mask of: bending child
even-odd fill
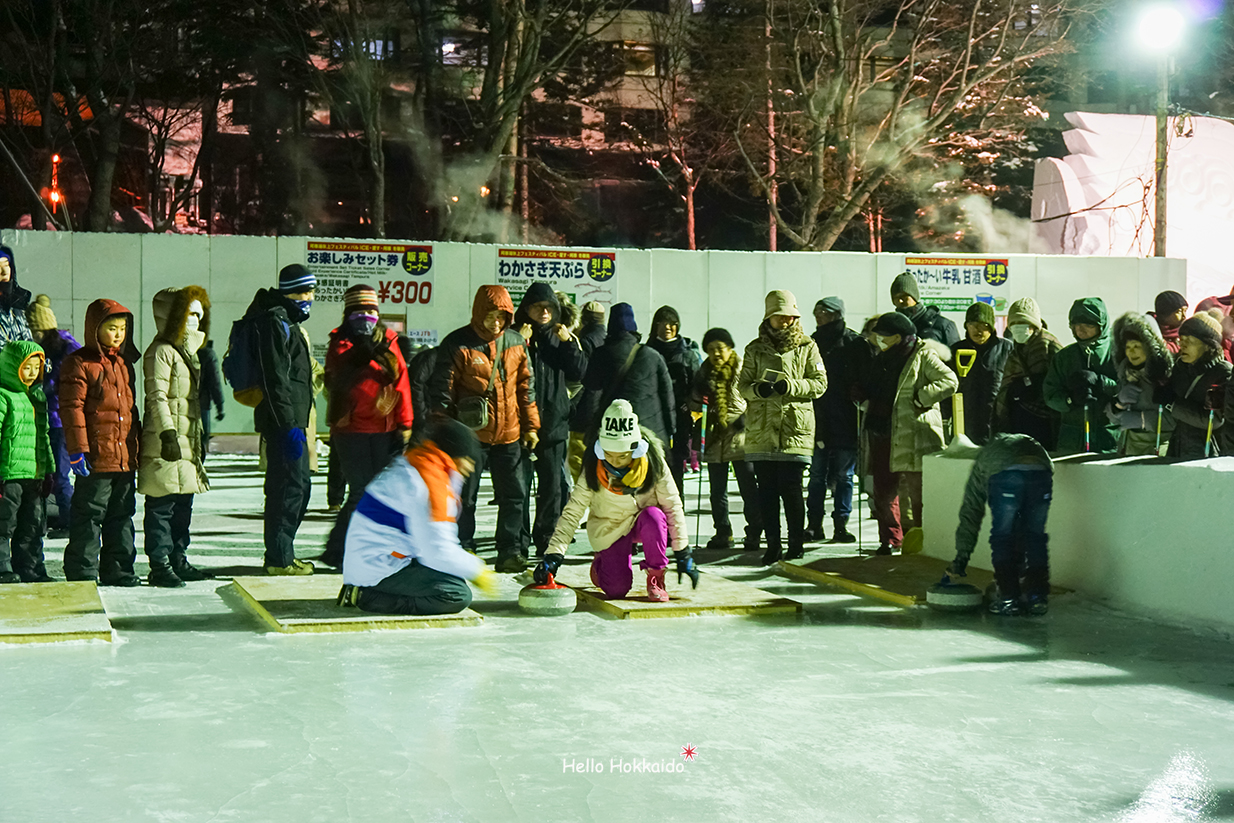
[[[338,602],[375,613],[417,615],[455,614],[469,607],[473,597],[466,580],[470,580],[487,593],[496,586],[495,575],[475,556],[460,546],[457,520],[461,503],[460,494],[465,477],[473,472],[482,448],[473,431],[455,420],[437,416],[429,426],[424,442],[393,460],[367,487],[355,508],[346,532],[343,556],[343,585]]]
[[[663,583],[668,563],[666,548],[672,544],[679,574],[688,574],[696,587],[699,576],[686,541],[688,533],[681,499],[664,456],[664,444],[647,429],[640,426],[629,400],[617,399],[610,404],[604,414],[597,441],[584,454],[582,474],[564,510],[542,561],[532,573],[536,583],[546,583],[549,575],[556,574],[563,561],[567,547],[585,514],[589,540],[594,551],[590,580],[610,598],[623,598],[633,586],[632,556],[640,545],[644,555],[639,567],[645,571],[648,598],[659,603],[670,600]]]
[[[992,515],[990,542],[997,593],[988,605],[991,613],[1009,615],[1028,613],[1039,615],[1047,613],[1049,581],[1046,522],[1052,497],[1052,463],[1045,449],[1030,436],[1015,434],[998,434],[978,451],[966,486],[956,533],[956,557],[945,572],[954,582],[965,577],[967,566],[977,540],[988,499]]]
[[[51,490],[55,461],[48,434],[47,404],[42,387],[45,359],[43,349],[35,342],[13,339],[0,350],[0,583],[51,582],[44,565],[42,537],[46,523],[46,499]]]

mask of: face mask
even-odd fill
[[[1009,327],[1008,331],[1013,340],[1017,343],[1022,344],[1027,342],[1033,335],[1033,327],[1027,324],[1016,324]]]
[[[348,316],[348,321],[354,331],[362,336],[367,336],[372,334],[378,321],[377,315],[366,313],[354,313]]]
[[[311,309],[313,302],[312,300],[295,300],[297,301],[292,301],[296,306],[300,308],[306,318],[310,315]]]
[[[880,351],[885,351],[890,347],[886,337],[876,334],[874,337],[875,344]]]

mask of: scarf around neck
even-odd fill
[[[799,347],[808,339],[799,322],[785,328],[777,330],[772,328],[766,319],[760,327],[760,339],[772,346],[779,354]]]
[[[714,427],[721,430],[727,426],[729,400],[729,392],[736,369],[738,358],[734,350],[720,366],[711,365],[710,382],[711,396],[714,406]]]

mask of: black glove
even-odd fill
[[[789,385],[786,379],[781,379],[772,383],[772,387],[775,393],[782,396],[788,394]]]
[[[161,458],[165,461],[177,461],[182,459],[182,451],[179,444],[177,431],[172,430],[165,430],[160,433],[161,449]]]
[[[555,577],[564,559],[564,554],[547,553],[536,566],[533,571],[533,579],[536,584],[543,585],[548,583],[550,574]]]
[[[770,398],[774,392],[774,384],[767,381],[760,381],[754,385],[754,392],[761,398]]]
[[[225,414],[224,415],[224,410],[220,407],[216,413],[216,417],[215,418],[217,422],[221,422],[224,418]]]
[[[699,571],[691,550],[685,549],[675,552],[674,557],[676,564],[676,570],[678,577],[678,584],[680,584],[683,575],[688,576],[691,581],[693,589],[696,589],[699,581]]]

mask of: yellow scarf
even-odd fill
[[[611,484],[611,479],[603,461],[597,461],[597,475],[602,485],[608,490],[618,494],[631,494],[644,485],[649,469],[649,459],[645,456],[633,459],[628,470],[622,478],[621,486],[624,488],[614,489]]]

